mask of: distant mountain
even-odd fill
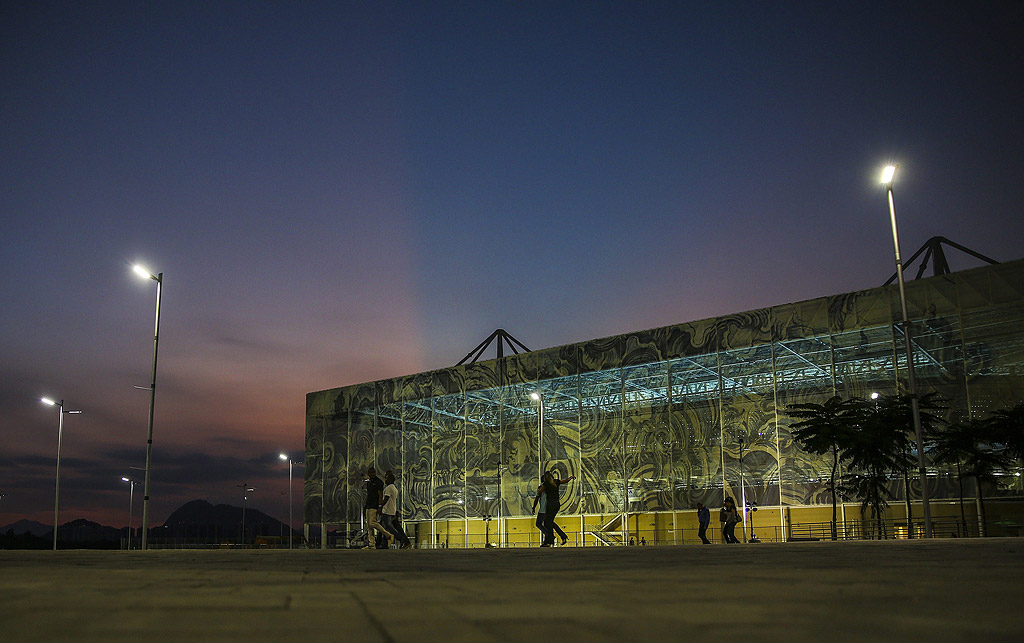
[[[58,533],[58,540],[62,542],[75,543],[119,542],[124,535],[124,530],[99,524],[85,519],[77,519],[60,526]],[[52,535],[52,527],[48,532]]]
[[[243,540],[242,527],[243,508],[229,505],[213,505],[205,500],[193,500],[180,507],[171,514],[163,525],[150,527],[149,538],[162,540],[171,539],[199,542],[219,543],[228,542],[236,543]],[[103,525],[84,519],[77,519],[59,526],[58,539],[63,546],[101,548],[120,546],[125,534],[125,528],[116,528]],[[0,548],[31,548],[48,546],[52,539],[52,526],[24,519],[0,528]],[[245,508],[244,540],[251,543],[257,536],[286,537],[288,533],[288,526],[254,508]],[[26,531],[31,535],[24,539]],[[7,537],[8,532],[12,532],[11,537]]]
[[[120,546],[122,530],[106,526],[84,519],[77,519],[61,525],[58,531],[58,548],[64,549],[71,548],[111,549]],[[52,546],[53,532],[52,526],[28,520],[22,520],[0,528],[0,549],[47,549]]]
[[[242,529],[243,508],[224,504],[214,505],[205,500],[195,500],[187,503],[171,513],[164,525],[151,531],[151,537],[160,538],[235,540],[241,537]],[[246,508],[244,513],[246,538],[250,539],[256,536],[287,536],[288,526],[254,508]]]
[[[37,521],[23,519],[0,528],[0,534],[5,534],[9,531],[13,531],[14,535],[22,535],[26,533],[36,536],[42,536],[52,532],[52,525],[46,525]]]

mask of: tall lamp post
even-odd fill
[[[288,546],[290,550],[292,547],[293,526],[292,507],[292,482],[293,464],[304,465],[304,462],[294,462],[287,454],[281,453],[278,457],[283,460],[287,460],[289,464],[289,483],[288,487],[289,507],[289,533]]]
[[[903,330],[907,360],[907,368],[912,415],[916,441],[922,500],[926,538],[932,538],[931,516],[924,455],[923,440],[917,387],[912,347],[911,330],[900,249],[894,205],[893,186],[895,172],[898,166],[888,166],[883,171],[882,182],[887,192],[893,238],[897,276],[902,312]],[[912,517],[909,512],[908,503],[908,535],[912,535]],[[906,492],[909,498],[909,488]]]
[[[150,389],[151,395],[149,411],[145,470],[141,544],[141,550],[147,550],[149,517],[152,446],[155,400],[159,333],[163,272],[154,275],[140,265],[135,265],[132,270],[141,277],[151,279],[157,282],[156,297],[156,304],[152,374]]]
[[[243,489],[243,504],[242,513],[241,536],[243,547],[246,542],[246,534],[245,517],[247,501],[247,493],[256,491],[254,487],[250,487],[246,484],[241,485],[235,485]]]
[[[544,460],[543,456],[544,444],[544,399],[540,392],[536,391],[530,393],[530,398],[539,403],[539,432],[538,455],[539,462],[538,465],[538,477],[543,477],[543,472]]]
[[[134,480],[128,477],[122,477],[121,480],[130,483],[129,515],[127,539],[127,549],[131,550],[133,515],[133,501],[134,487],[136,483]]]
[[[65,411],[63,399],[59,402],[44,397],[40,400],[45,404],[52,406],[58,406],[59,410],[59,416],[58,439],[56,465],[55,488],[54,513],[53,542],[52,548],[55,552],[57,548],[58,524],[59,490],[59,474],[62,437],[63,417],[65,413],[72,414],[81,414],[82,410],[73,410]]]

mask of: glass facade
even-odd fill
[[[891,286],[633,333],[408,376],[311,393],[307,395],[305,521],[355,530],[360,524],[364,474],[368,466],[394,471],[400,487],[400,515],[422,542],[483,546],[485,540],[508,544],[532,525],[532,502],[541,470],[553,469],[562,477],[577,476],[563,488],[561,517],[581,535],[609,517],[666,514],[665,519],[647,518],[655,530],[672,531],[676,512],[692,511],[698,502],[717,508],[727,494],[760,506],[767,521],[785,526],[790,510],[832,504],[826,484],[829,460],[802,452],[791,438],[786,408],[792,404],[905,390],[906,358],[900,327],[898,290]],[[949,420],[964,420],[1024,402],[1024,260],[908,282],[915,366],[921,392],[938,391],[947,402]],[[932,468],[927,482],[933,499],[957,497],[955,472]],[[1008,476],[997,493],[1021,496],[1020,476]],[[902,477],[894,476],[891,489],[897,501],[905,496]]]

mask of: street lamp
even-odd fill
[[[64,411],[64,401],[57,402],[48,398],[44,397],[40,400],[45,404],[59,407],[59,416],[58,439],[56,465],[55,488],[54,513],[53,544],[52,549],[57,551],[58,518],[59,496],[59,478],[60,460],[62,437],[63,417],[65,413],[72,414],[81,414],[82,410],[74,410]]]
[[[243,489],[243,504],[242,513],[241,536],[242,544],[244,545],[246,541],[245,531],[246,533],[245,522],[245,518],[247,499],[247,493],[256,491],[254,487],[250,487],[246,484],[236,486]]]
[[[530,398],[539,403],[539,432],[538,455],[539,462],[538,465],[538,477],[543,477],[543,466],[544,460],[543,456],[544,414],[544,399],[540,392],[535,391],[530,393]]]
[[[292,470],[294,464],[304,465],[304,462],[294,462],[287,454],[281,453],[278,457],[283,460],[287,460],[289,464],[289,483],[288,487],[289,505],[289,540],[288,545],[290,550],[292,547],[293,524],[292,511]]]
[[[133,499],[134,487],[136,483],[135,481],[127,477],[122,477],[121,480],[130,483],[130,489],[129,514],[128,528],[127,549],[130,550],[131,546],[133,514]]]
[[[152,376],[150,388],[151,395],[149,412],[145,472],[141,546],[142,551],[147,549],[149,516],[152,444],[155,400],[158,348],[163,273],[154,275],[140,265],[133,265],[133,271],[142,278],[147,278],[157,282],[156,297],[156,304]]]
[[[921,479],[921,488],[922,502],[925,525],[925,537],[932,538],[931,517],[924,456],[923,439],[911,337],[911,330],[900,249],[894,205],[893,186],[895,172],[898,166],[890,165],[885,168],[881,180],[887,192],[893,238],[897,276],[902,311],[903,331],[904,336],[912,414],[917,448],[919,472]],[[909,512],[908,503],[908,535],[912,535],[912,517]],[[905,491],[909,495],[909,488]]]

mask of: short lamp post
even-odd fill
[[[893,190],[894,175],[898,166],[888,166],[884,169],[881,181],[886,188],[892,229],[897,277],[902,311],[903,331],[907,361],[907,369],[912,415],[916,441],[925,529],[925,537],[932,538],[932,530],[926,467],[925,467],[923,439],[911,336],[911,330],[897,227],[894,205]],[[908,535],[912,534],[912,517],[909,512],[908,503]],[[907,489],[908,499],[909,504],[909,489]]]
[[[56,463],[55,490],[53,539],[52,550],[57,551],[58,525],[59,491],[60,466],[63,420],[64,414],[81,414],[82,410],[74,410],[64,411],[64,401],[57,402],[49,398],[44,397],[40,400],[45,404],[59,407],[58,439]]]
[[[129,512],[129,517],[127,535],[127,549],[131,551],[133,518],[133,501],[134,487],[136,483],[134,480],[128,477],[122,477],[121,480],[130,483],[130,489]]]
[[[152,376],[150,388],[151,396],[149,410],[144,487],[141,545],[141,550],[147,550],[148,536],[152,451],[153,431],[159,336],[163,273],[154,275],[140,265],[134,265],[133,270],[138,276],[155,281],[157,285],[153,359],[152,364]]]
[[[289,464],[289,477],[288,490],[289,512],[289,530],[288,547],[292,550],[293,526],[292,499],[292,489],[293,485],[292,481],[293,471],[293,466],[297,464],[300,465],[304,465],[304,461],[300,462],[293,461],[286,453],[281,453],[278,457],[282,460],[287,460]]]

